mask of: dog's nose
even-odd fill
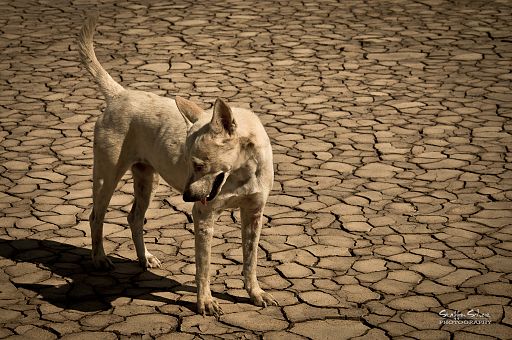
[[[192,195],[190,191],[189,192],[188,190],[183,193],[183,200],[186,202],[194,202],[198,200]]]

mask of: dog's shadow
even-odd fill
[[[115,266],[115,270],[104,272],[95,270],[90,259],[90,250],[54,241],[29,239],[17,240],[9,240],[0,238],[0,256],[17,262],[32,263],[39,267],[31,279],[30,272],[25,274],[22,267],[20,271],[21,276],[25,275],[25,279],[11,279],[14,286],[35,292],[39,298],[61,308],[88,312],[108,310],[112,308],[111,302],[121,297],[150,301],[181,306],[195,312],[195,301],[195,296],[191,299],[173,299],[154,293],[171,292],[170,296],[180,297],[179,292],[196,293],[196,287],[181,284],[173,279],[144,270],[134,261],[110,257]],[[58,280],[65,284],[36,283],[23,283],[22,281],[36,281],[38,271],[42,272],[46,269],[65,280]],[[248,298],[235,297],[222,293],[212,293],[216,298],[234,302],[251,303]]]

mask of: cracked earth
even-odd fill
[[[512,90],[512,9],[510,1],[333,1],[142,1],[138,2],[40,1],[0,1],[0,75],[0,338],[75,339],[240,339],[499,339],[512,338],[512,203]],[[216,224],[212,261],[213,266],[212,289],[226,314],[218,319],[195,314],[194,255],[190,205],[162,182],[150,207],[145,228],[148,248],[163,261],[162,268],[143,272],[138,266],[126,219],[132,200],[132,180],[126,174],[111,202],[105,225],[106,248],[117,268],[110,274],[92,270],[88,218],[91,207],[92,128],[104,104],[98,90],[79,64],[75,40],[85,12],[99,11],[100,23],[95,40],[98,59],[123,86],[169,96],[182,95],[208,108],[218,96],[230,103],[253,109],[261,118],[274,146],[276,181],[265,212],[258,271],[260,282],[281,303],[279,307],[258,308],[250,304],[241,279],[241,241],[238,212],[225,212]],[[472,309],[480,314],[462,321],[439,315],[442,310],[467,314]]]

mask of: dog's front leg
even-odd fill
[[[267,293],[260,288],[257,278],[256,267],[257,269],[257,252],[262,225],[263,209],[263,205],[254,207],[252,206],[241,207],[242,231],[243,261],[243,271],[245,287],[251,299],[256,306],[278,305],[277,301],[273,298],[271,294]]]
[[[218,303],[212,298],[210,287],[210,272],[211,250],[215,213],[200,203],[195,203],[193,210],[193,215],[195,235],[195,249],[196,271],[197,299],[197,310],[199,314],[206,315],[206,314],[213,315],[218,318],[223,313]]]

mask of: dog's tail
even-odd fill
[[[113,79],[101,65],[97,59],[94,51],[93,42],[93,36],[97,21],[97,16],[89,16],[82,27],[78,37],[78,49],[82,63],[88,71],[93,77],[108,102],[115,96],[125,89]]]

